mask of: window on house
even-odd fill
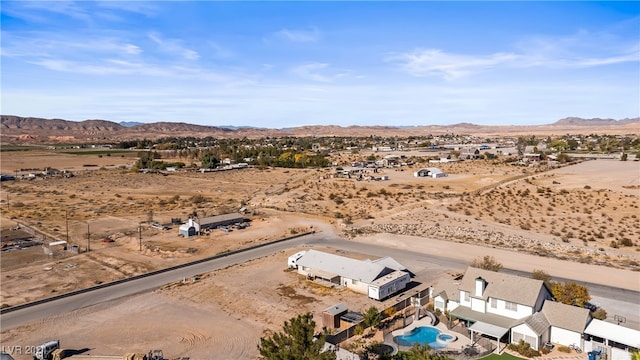
[[[435,302],[435,307],[438,308],[442,308],[440,309],[444,308],[444,302],[439,300],[438,300],[436,301]]]
[[[352,283],[353,285],[357,285],[358,283],[358,281],[354,279],[352,279]]]
[[[468,292],[464,292],[464,300],[465,302],[469,302],[470,300],[470,293]]]
[[[494,309],[498,308],[497,307],[497,299],[495,298],[490,298],[490,307]]]
[[[509,301],[505,302],[505,308],[506,310],[517,311],[517,304],[512,302],[507,302]]]

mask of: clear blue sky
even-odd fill
[[[106,1],[1,1],[2,114],[75,120],[94,119],[147,122],[169,121],[208,125],[255,126],[277,128],[306,125],[425,125],[467,122],[479,124],[547,124],[567,116],[615,118],[640,117],[640,2],[360,2],[328,2]]]

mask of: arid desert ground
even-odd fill
[[[437,165],[449,176],[437,179],[413,177],[414,167],[384,169],[376,176],[387,175],[388,181],[363,181],[336,177],[333,169],[299,169],[255,168],[207,173],[142,174],[126,170],[135,158],[64,155],[53,152],[2,154],[1,173],[14,173],[16,169],[53,167],[73,171],[73,178],[52,177],[1,183],[3,237],[19,224],[31,226],[50,240],[67,240],[84,250],[90,240],[91,251],[75,255],[60,249],[47,256],[40,247],[2,253],[1,306],[15,305],[56,294],[311,230],[345,238],[356,243],[369,243],[466,260],[489,253],[509,268],[526,271],[542,268],[553,274],[640,291],[640,227],[639,212],[640,161],[590,160],[554,169],[519,167],[485,159]],[[325,308],[341,301],[357,311],[376,302],[363,295],[319,287],[286,270],[286,257],[300,249],[295,248],[204,275],[197,282],[169,284],[157,291],[94,306],[0,333],[2,344],[37,344],[56,337],[68,348],[90,348],[92,354],[114,354],[160,348],[172,357],[236,359],[257,357],[256,344],[265,331],[280,329],[283,321],[306,310],[318,315]],[[150,228],[149,220],[168,224],[173,217],[184,220],[193,213],[201,217],[237,211],[244,206],[248,210],[249,228],[228,233],[219,231],[194,239],[181,238],[175,225],[169,231]],[[433,269],[422,281],[429,283],[458,269]],[[361,258],[371,254],[350,253]]]

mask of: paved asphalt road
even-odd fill
[[[247,261],[304,244],[329,246],[349,251],[355,251],[381,257],[390,256],[414,271],[418,278],[432,279],[444,272],[450,270],[464,271],[467,265],[464,261],[410,251],[354,242],[337,238],[328,238],[322,234],[312,234],[290,240],[231,255],[167,272],[64,298],[3,314],[0,317],[0,327],[5,330],[36,321],[51,316],[69,312],[93,305],[156,289],[166,284],[193,276]],[[638,329],[640,325],[639,305],[640,293],[594,284],[584,284],[589,287],[590,293],[598,299],[598,304],[607,309],[608,299],[616,299],[611,302],[618,314],[628,317],[626,326]],[[505,268],[504,272],[516,273]],[[559,281],[566,281],[566,279],[555,279]],[[517,273],[526,276],[529,274]]]

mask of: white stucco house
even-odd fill
[[[496,340],[499,350],[501,341],[508,342],[510,329],[541,310],[546,300],[552,300],[552,294],[543,281],[470,267],[469,267],[460,281],[455,290],[441,290],[436,287],[434,301],[442,301],[439,305],[445,306],[441,310],[449,311],[450,315],[464,321],[471,332],[471,337],[485,335]]]
[[[411,275],[406,268],[392,258],[388,257],[375,260],[359,260],[314,250],[310,250],[292,255],[296,258],[294,263],[288,258],[288,266],[297,268],[297,272],[313,280],[319,280],[339,286],[343,286],[357,292],[365,294],[374,299],[381,300],[393,295],[405,289],[410,280]]]
[[[511,329],[511,343],[518,343],[521,339],[530,344],[533,349],[540,350],[546,342],[567,346],[572,345],[576,345],[582,347],[582,334],[592,318],[588,309],[564,304],[552,301],[545,301],[542,310],[525,319]]]
[[[631,360],[631,351],[640,349],[640,331],[598,320],[592,318],[588,309],[564,304],[554,301],[550,291],[543,281],[470,267],[469,266],[461,280],[441,280],[434,288],[434,307],[464,321],[473,336],[487,336],[497,340],[497,351],[500,351],[500,342],[509,343],[517,343],[522,340],[530,344],[533,349],[540,350],[546,342],[567,346],[576,345],[585,351],[600,350],[611,360]]]

